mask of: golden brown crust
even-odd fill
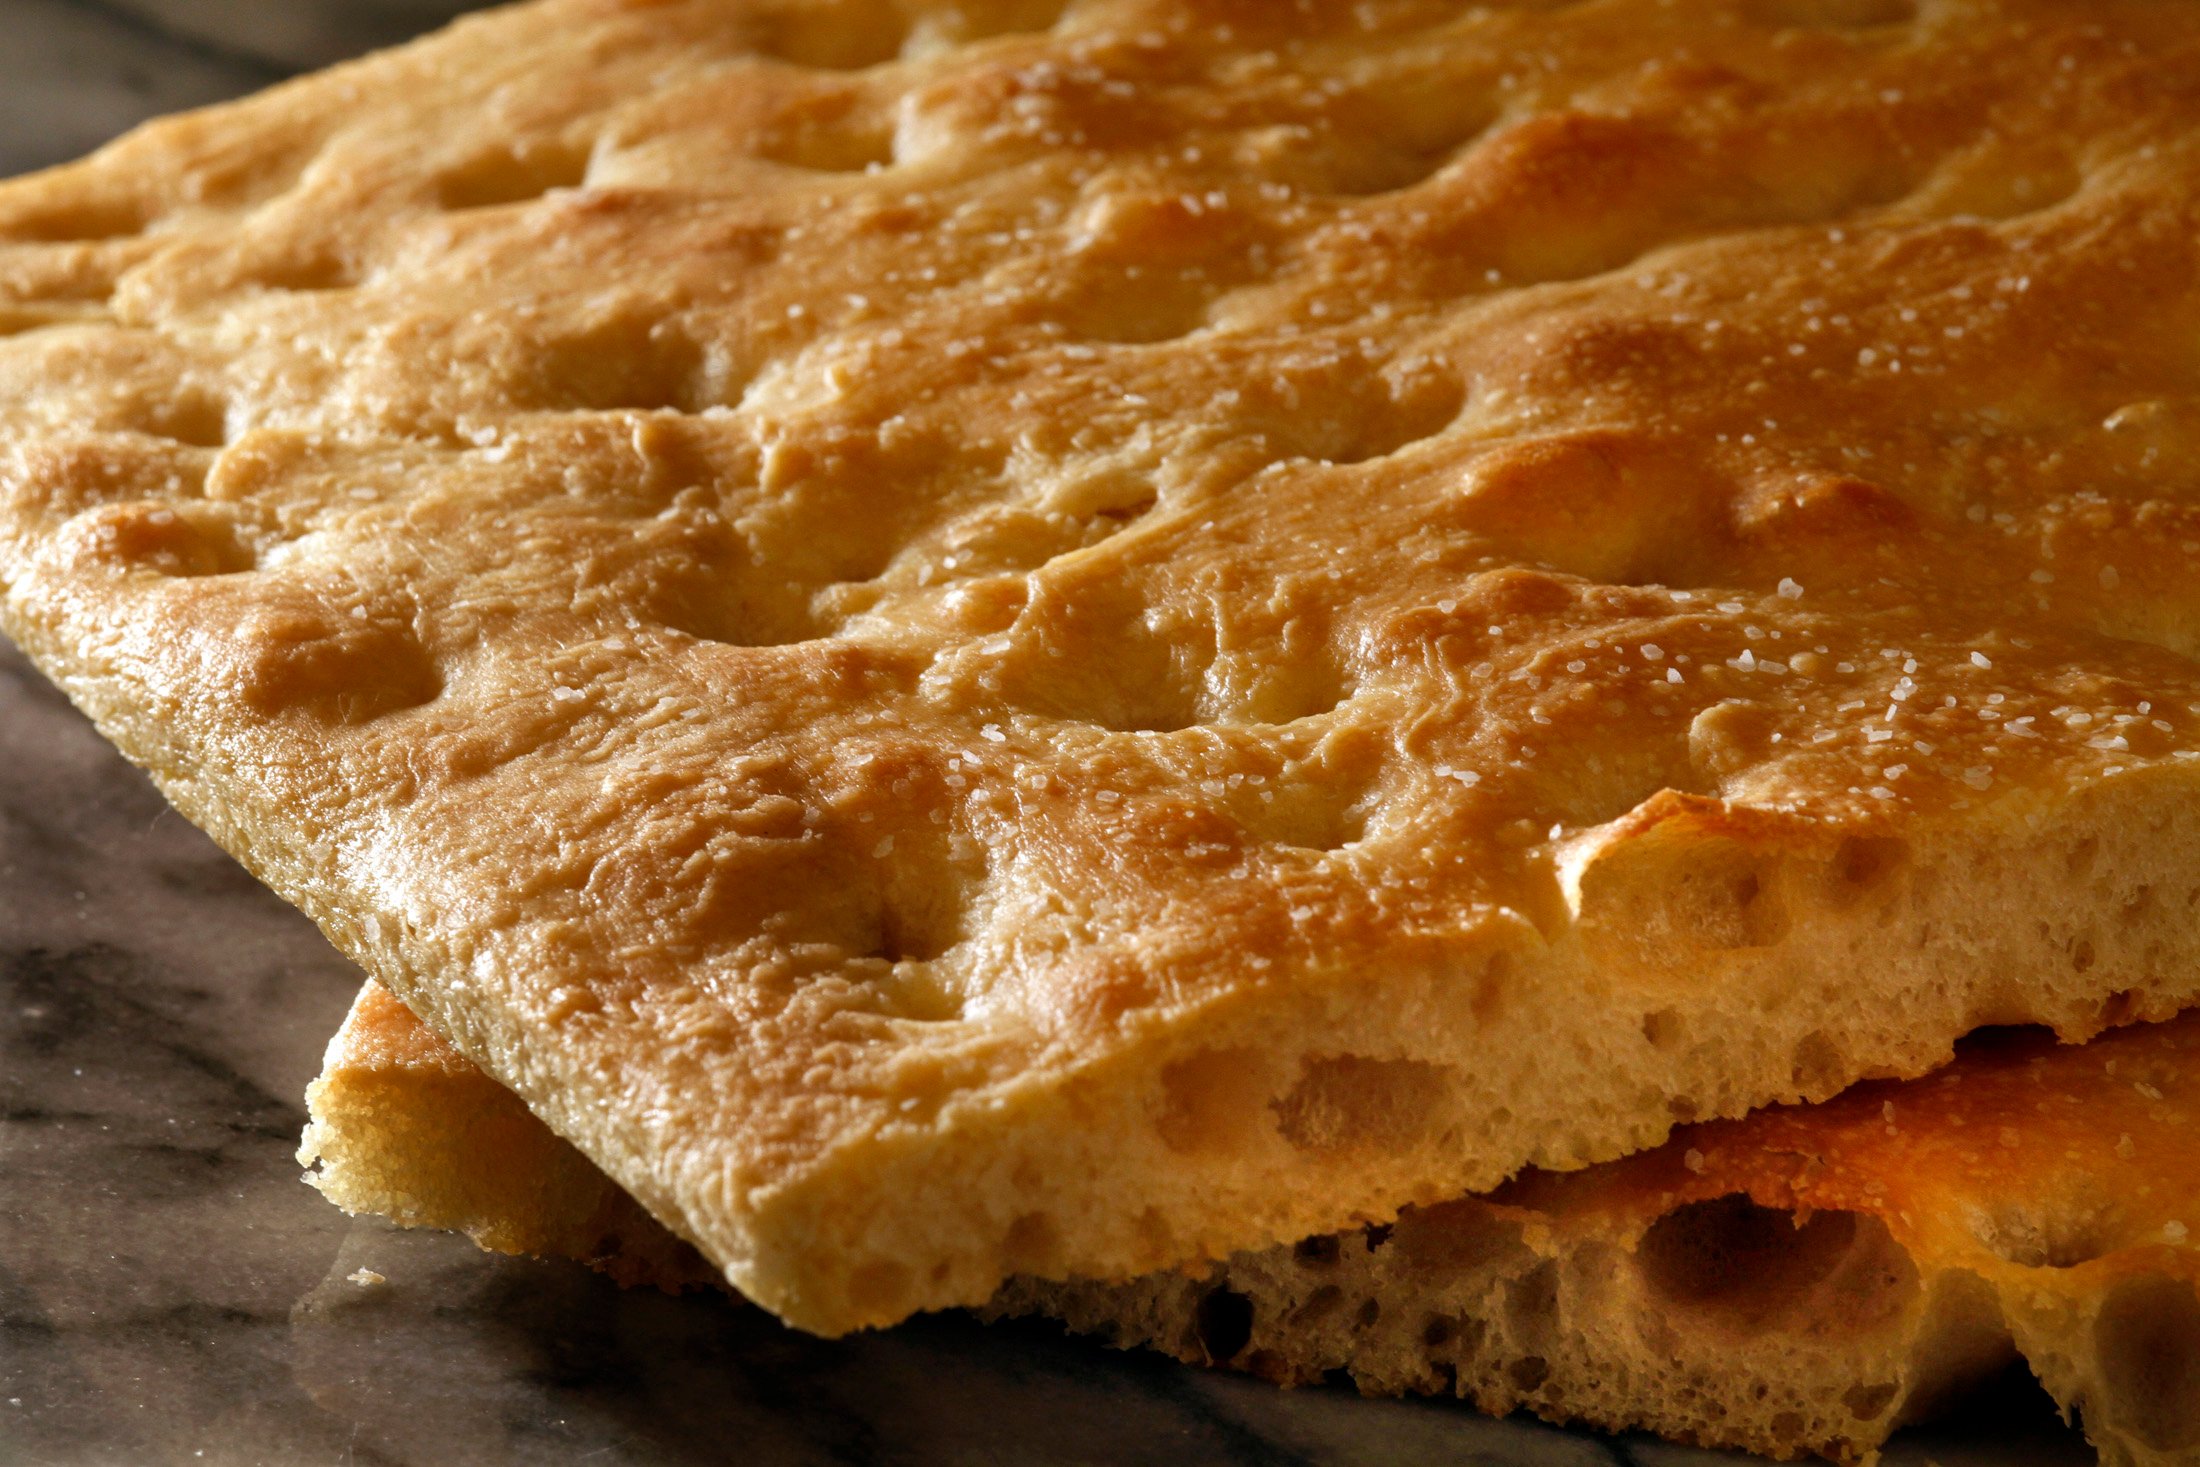
[[[1761,0],[1494,6],[1147,0],[658,4],[548,0],[236,106],[153,126],[92,160],[0,188],[0,621],[191,814],[762,1303],[823,1331],[986,1297],[1007,1272],[1119,1274],[1306,1233],[1651,1143],[1683,1120],[1928,1067],[1979,1022],[2041,1020],[2072,1036],[2200,996],[2186,897],[2200,883],[2191,564],[2197,37],[2175,6],[2023,0],[1920,6]]]
[[[1296,1384],[1347,1369],[1369,1392],[1454,1392],[1495,1413],[1521,1409],[1786,1457],[1809,1451],[1852,1460],[2018,1353],[2116,1466],[2191,1462],[2200,1438],[2200,1011],[2067,1047],[2033,1032],[1976,1040],[1944,1071],[1912,1081],[1867,1083],[1826,1102],[1686,1127],[1658,1149],[1572,1174],[1533,1173],[1492,1194],[1407,1210],[1395,1223],[1125,1282],[1011,1281],[989,1311],[1052,1314],[1083,1330]],[[329,1049],[301,1159],[333,1202],[410,1223],[465,1230],[489,1248],[582,1258],[628,1282],[684,1288],[698,1281],[694,1259],[581,1158],[536,1124],[532,1143],[481,1146],[466,1119],[523,1110],[370,983]]]

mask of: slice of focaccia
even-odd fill
[[[1304,1236],[1655,1143],[1676,1123],[1930,1068],[1981,1023],[2045,1022],[2069,1038],[2200,999],[2200,680],[2192,466],[2200,449],[2200,33],[2185,6],[2127,0],[1614,0],[1462,6],[1447,0],[544,0],[238,104],[153,125],[80,164],[0,187],[0,621],[175,802],[755,1300],[828,1333],[990,1297],[1008,1274],[1120,1276]]]
[[[2165,1023],[2119,1029],[2076,1047],[2030,1032],[1980,1038],[1934,1076],[1859,1086],[1830,1101],[1686,1127],[1659,1149],[1571,1174],[1530,1173],[1492,1194],[1408,1209],[1393,1222],[1122,1282],[1009,1281],[987,1313],[1053,1315],[1079,1330],[1296,1385],[1342,1369],[1369,1393],[1454,1393],[1493,1413],[1515,1410],[1774,1454],[1857,1458],[2020,1353],[2061,1405],[2077,1413],[2107,1466],[2191,1464],[2200,1452],[2200,1010]],[[625,1282],[678,1289],[716,1282],[716,1272],[381,989],[367,984],[327,1053],[302,1151],[315,1185],[346,1210],[465,1232],[490,1249],[583,1259]]]

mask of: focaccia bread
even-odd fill
[[[1055,1315],[1076,1329],[1297,1385],[1342,1369],[1370,1394],[1453,1393],[1494,1414],[1517,1410],[1772,1454],[1858,1459],[2020,1354],[2115,1467],[2168,1467],[2200,1460],[2200,1010],[2162,1024],[2125,1027],[2077,1047],[2021,1032],[1973,1042],[1947,1069],[1917,1080],[1867,1083],[1826,1102],[1685,1127],[1660,1148],[1580,1172],[1527,1174],[1493,1194],[1408,1209],[1394,1222],[1122,1282],[1009,1281],[987,1313]],[[328,1048],[301,1154],[313,1183],[346,1210],[467,1233],[497,1251],[583,1259],[631,1286],[706,1287],[717,1275],[525,1109],[370,982]]]
[[[1976,1025],[2038,1020],[2073,1038],[2200,997],[2194,446],[2200,34],[2182,5],[2035,0],[1606,0],[1593,4],[1220,0],[549,0],[230,106],[154,125],[79,165],[0,186],[0,621],[175,802],[755,1300],[821,1332],[988,1298],[1007,1274],[1118,1276],[1302,1236],[1655,1143],[1676,1123],[1929,1068]]]

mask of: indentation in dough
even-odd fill
[[[1169,732],[1201,725],[1245,726],[1286,724],[1328,712],[1350,695],[1350,682],[1318,626],[1303,618],[1273,634],[1208,621],[1209,606],[1180,599],[1147,598],[1137,580],[1100,562],[1085,562],[1058,576],[1038,575],[1017,629],[1021,646],[988,677],[1005,702],[1033,713],[1123,732]]]
[[[2097,1316],[2093,1332],[2101,1382],[2097,1400],[2086,1400],[2082,1410],[2158,1452],[2181,1452],[2200,1447],[2200,1301],[2191,1282],[2164,1277],[2141,1277],[2118,1283]]]
[[[1749,0],[1747,12],[1752,20],[1765,25],[1825,29],[1863,29],[1907,23],[1917,18],[1916,0]]]
[[[1689,765],[1713,789],[1759,765],[1771,750],[1778,715],[1764,704],[1739,700],[1722,700],[1703,709],[1691,720],[1688,732]]]
[[[990,506],[964,516],[946,530],[935,566],[941,580],[1038,570],[1064,557],[1089,551],[1141,523],[1159,503],[1157,487],[1144,473],[1114,465],[1054,480],[1031,503]]]
[[[1429,249],[1485,264],[1509,284],[1570,282],[1613,271],[1666,246],[1749,230],[1840,221],[1904,197],[1916,182],[1918,160],[1898,151],[1879,127],[1858,124],[1742,134],[1737,147],[1712,148],[1661,121],[1644,117],[1569,111],[1534,116],[1494,131],[1433,187],[1413,195],[1446,206],[1431,213]]]
[[[795,0],[758,21],[753,44],[760,53],[798,66],[837,71],[861,70],[906,56],[915,56],[995,36],[1044,31],[1059,22],[1068,0],[957,0],[950,4],[926,7],[927,13],[913,20],[906,7],[889,0]]]
[[[1199,721],[1202,677],[1215,655],[1213,627],[1203,622],[1182,623],[1158,608],[1149,608],[1127,578],[1080,577],[1075,589],[1044,581],[1037,585],[1023,620],[1038,648],[1002,670],[1000,681],[1006,699],[1035,713],[1119,731],[1166,732],[1185,728]]]
[[[1460,415],[1465,390],[1457,378],[1443,371],[1423,370],[1392,375],[1369,372],[1334,384],[1311,401],[1300,401],[1295,394],[1281,406],[1271,430],[1284,456],[1335,465],[1351,465],[1384,458],[1441,432]]]
[[[1654,1050],[1669,1051],[1679,1044],[1683,1036],[1683,1025],[1677,1013],[1670,1009],[1658,1009],[1645,1014],[1640,1025],[1645,1040]]]
[[[889,881],[881,907],[878,940],[873,955],[892,963],[924,962],[940,957],[966,936],[968,904],[952,882],[937,888],[928,887],[920,881]]]
[[[126,197],[87,197],[36,205],[22,212],[0,216],[0,239],[33,243],[90,243],[133,236],[143,231],[152,217],[143,200]]]
[[[2052,1213],[2037,1205],[2011,1204],[1972,1218],[1972,1231],[1981,1244],[2006,1261],[2028,1268],[2067,1268],[2083,1264],[2101,1255],[2109,1245],[2101,1230],[2102,1218],[2075,1205]]]
[[[1084,290],[1052,303],[1049,314],[1075,339],[1121,345],[1148,345],[1180,339],[1208,325],[1208,310],[1220,292],[1214,283],[1195,272],[1171,270],[1087,282]]]
[[[1294,151],[1311,151],[1329,192],[1347,196],[1369,197],[1408,190],[1439,171],[1502,115],[1496,97],[1478,85],[1450,75],[1417,72],[1388,78],[1382,86],[1339,98],[1321,137],[1291,140]]]
[[[978,930],[988,874],[986,847],[966,835],[953,833],[948,823],[918,818],[903,821],[888,835],[886,825],[858,826],[855,838],[870,843],[871,878],[876,884],[865,958],[885,963],[888,970],[877,984],[896,1016],[930,1022],[952,1021],[962,1016],[967,998],[950,954]],[[904,798],[914,806],[924,798],[913,791]]]
[[[828,0],[813,4],[790,4],[757,19],[752,44],[759,53],[795,65],[823,70],[846,71],[865,69],[897,58],[911,32],[909,19],[900,6],[888,0]]]
[[[1261,1128],[1269,1092],[1264,1057],[1252,1049],[1205,1049],[1165,1066],[1161,1076],[1161,1103],[1155,1126],[1164,1144],[1180,1154],[1226,1150],[1249,1143]]]
[[[1844,1211],[1815,1211],[1806,1220],[1790,1210],[1761,1206],[1740,1193],[1679,1206],[1652,1224],[1634,1254],[1641,1278],[1654,1299],[1695,1318],[1747,1334],[1800,1326],[1867,1328],[1896,1312],[1917,1287],[1916,1268],[1879,1220]]]
[[[813,613],[806,583],[791,577],[763,572],[758,558],[727,536],[697,532],[667,547],[635,601],[638,613],[675,632],[715,645],[755,648],[790,646],[825,636],[827,629]]]
[[[716,349],[704,346],[676,321],[651,321],[620,312],[580,328],[534,342],[525,377],[512,385],[521,405],[568,411],[619,411],[696,413],[721,404],[736,392],[744,375]]]
[[[356,725],[433,700],[443,689],[439,669],[395,612],[370,610],[362,618],[322,605],[267,606],[246,612],[230,630],[201,633],[211,645],[207,680],[237,698],[255,713],[270,716],[299,712],[325,722]]]
[[[865,108],[862,93],[852,89],[834,89],[778,109],[758,130],[752,143],[758,156],[779,163],[816,172],[859,172],[891,164],[895,158],[892,118]]]
[[[480,154],[441,175],[436,184],[437,201],[444,209],[456,211],[505,205],[533,200],[555,189],[577,187],[585,182],[591,149],[585,144],[548,141],[522,148],[500,147]]]
[[[1514,441],[1474,463],[1450,509],[1462,527],[1491,538],[1523,560],[1607,585],[1687,584],[1693,581],[1689,560],[1720,533],[1708,509],[1707,487],[1713,484],[1700,470],[1663,461],[1636,443],[1609,434],[1581,433]]]
[[[195,577],[249,570],[255,561],[250,549],[240,542],[230,525],[205,505],[173,506],[150,502],[137,502],[93,508],[69,521],[64,533],[71,560],[79,565],[98,563],[122,569],[146,570],[173,577]]]
[[[1408,1151],[1427,1139],[1432,1120],[1449,1104],[1452,1080],[1446,1067],[1410,1059],[1382,1059],[1350,1054],[1304,1059],[1298,1080],[1274,1105],[1279,1133],[1295,1148],[1321,1156],[1355,1152],[1393,1154]]]
[[[1096,190],[1070,220],[1070,247],[1048,289],[1047,314],[1075,338],[1128,344],[1151,343],[1180,338],[1208,324],[1211,306],[1226,290],[1250,278],[1258,227],[1224,195],[1199,195],[1127,184]]]

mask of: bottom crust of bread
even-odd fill
[[[1396,1221],[1124,1281],[1010,1281],[984,1313],[1052,1315],[1073,1329],[1294,1385],[1342,1373],[1367,1392],[1455,1394],[1492,1413],[1516,1410],[1785,1458],[1867,1459],[1890,1435],[2021,1355],[2113,1467],[2200,1463],[2200,1186],[2200,1011],[2067,1047],[2032,1031],[1981,1038],[1930,1078],[1861,1085],[1830,1101],[1685,1128],[1663,1147],[1575,1174],[1529,1174],[1490,1194],[1405,1211]],[[489,1249],[580,1259],[624,1282],[676,1289],[723,1284],[707,1263],[380,988],[368,984],[329,1049],[300,1155],[314,1184],[344,1210],[465,1232]]]

